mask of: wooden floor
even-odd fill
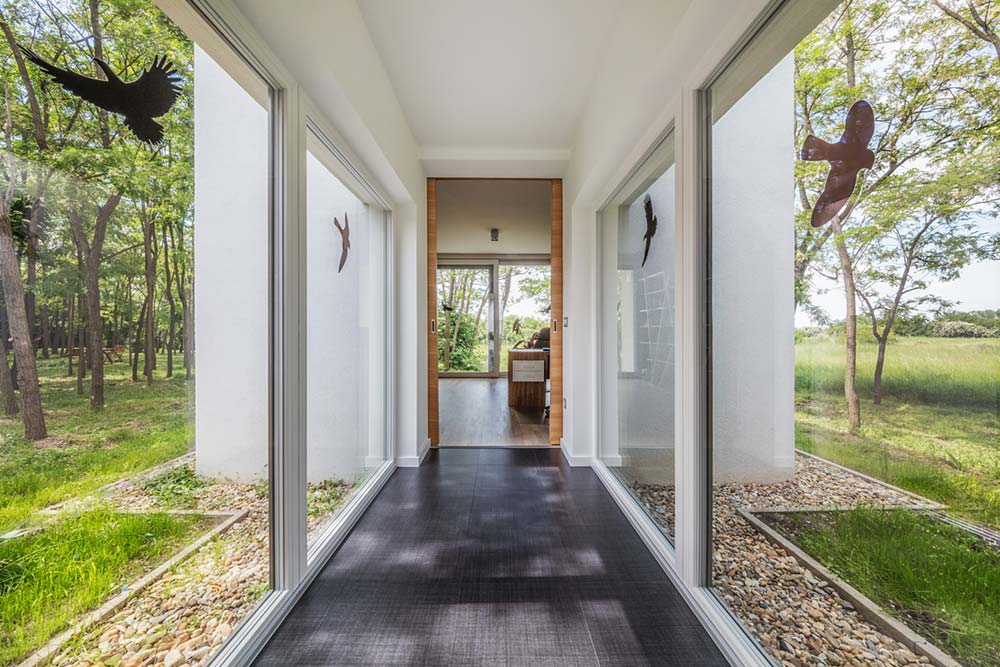
[[[549,421],[544,419],[543,410],[526,410],[510,408],[507,403],[507,387],[506,378],[493,379],[473,378],[440,378],[439,386],[440,446],[459,446],[546,445],[549,441]]]

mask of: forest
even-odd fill
[[[129,364],[131,382],[152,384],[155,377],[192,376],[194,369],[193,336],[193,43],[151,3],[132,0],[89,0],[71,3],[54,0],[4,0],[0,13],[3,95],[3,199],[0,203],[0,263],[3,281],[0,327],[3,349],[0,377],[4,416],[20,415],[27,440],[41,440],[47,435],[45,406],[39,384],[38,359],[63,358],[66,376],[76,377],[76,390],[96,411],[106,407],[105,364]],[[167,115],[157,119],[165,128],[163,140],[154,146],[138,140],[117,114],[111,114],[62,89],[26,57],[21,47],[28,48],[58,67],[93,77],[104,77],[93,59],[102,59],[126,82],[137,78],[163,55],[179,74],[180,95]]]

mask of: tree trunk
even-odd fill
[[[140,219],[142,223],[146,295],[144,345],[144,375],[146,379],[147,385],[152,385],[155,365],[155,337],[154,333],[155,317],[155,289],[157,252],[156,247],[156,228],[154,220],[149,215],[144,201],[141,206],[142,215]]]
[[[77,348],[78,352],[77,363],[76,388],[78,396],[85,396],[84,382],[87,365],[84,354],[86,343],[86,330],[83,319],[83,315],[85,308],[84,297],[81,293],[78,297],[78,302],[79,322],[77,332]]]
[[[444,363],[444,370],[448,372],[451,368],[451,344],[452,318],[453,310],[445,310],[445,334],[444,339],[445,343],[443,359]],[[453,270],[450,274],[446,303],[449,309],[453,308],[455,289],[455,278]]]
[[[9,366],[7,351],[5,346],[0,345],[0,357],[2,357],[2,364],[0,364],[0,394],[2,394],[4,416],[16,416],[18,412],[17,397],[14,389]]]
[[[104,367],[102,327],[101,322],[99,272],[104,240],[109,222],[122,197],[122,193],[114,193],[104,205],[99,206],[96,214],[93,240],[89,242],[84,234],[81,215],[75,211],[70,211],[68,215],[77,245],[81,250],[84,260],[88,331],[88,358],[91,369],[91,407],[96,410],[104,408]]]
[[[39,310],[41,333],[41,349],[43,358],[50,359],[50,351],[52,343],[51,326],[50,315],[46,306],[41,306]]]
[[[873,403],[880,406],[882,399],[882,380],[887,342],[887,338],[880,338],[878,341],[878,350],[874,376],[873,393]]]
[[[187,274],[186,266],[178,258],[178,248],[184,248],[184,238],[182,222],[177,227],[176,239],[172,223],[168,228],[171,250],[171,258],[173,266],[173,274],[176,284],[177,296],[181,302],[183,361],[185,372],[185,378],[190,379],[194,360],[193,356],[194,334],[193,306],[186,290]]]
[[[65,351],[67,358],[67,377],[72,377],[74,372],[73,367],[73,356],[70,354],[72,345],[72,333],[74,325],[74,312],[75,298],[71,297],[69,300],[68,311],[68,317],[66,341]]]
[[[161,229],[163,260],[165,275],[165,293],[168,304],[168,327],[166,347],[166,368],[165,377],[171,378],[173,374],[173,356],[175,344],[176,322],[175,323],[176,308],[172,285],[172,277],[170,267],[166,228],[170,223],[165,221]]]
[[[8,324],[13,343],[14,357],[18,370],[18,381],[22,403],[22,418],[25,430],[25,439],[38,440],[47,436],[42,404],[38,375],[25,304],[25,295],[9,214],[9,196],[0,212],[0,274],[8,318]]]
[[[138,361],[139,355],[138,350],[140,349],[141,335],[144,329],[144,325],[146,310],[146,301],[144,300],[140,311],[139,320],[136,327],[134,336],[133,347],[136,351],[132,358],[132,367],[131,369],[133,382],[138,382]]]
[[[856,387],[857,355],[857,313],[856,292],[853,265],[842,236],[842,227],[838,218],[834,217],[831,223],[834,227],[834,231],[844,284],[846,313],[845,321],[846,335],[846,344],[844,386],[845,398],[847,402],[849,429],[852,433],[857,431],[861,426],[860,401]]]
[[[14,416],[18,414],[17,396],[15,390],[12,371],[8,364],[7,346],[8,332],[6,321],[6,311],[4,305],[0,301],[0,355],[3,363],[0,367],[0,397],[4,403],[4,416]]]

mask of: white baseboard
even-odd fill
[[[418,455],[416,456],[401,456],[396,458],[396,465],[400,467],[419,467],[423,462],[430,450],[431,444],[429,437],[427,438],[422,446]]]
[[[593,457],[589,456],[577,456],[572,454],[564,447],[560,447],[560,451],[570,466],[574,467],[585,466],[589,466],[593,465]]]

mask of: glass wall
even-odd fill
[[[53,645],[52,664],[196,664],[211,658],[271,589],[270,508],[271,404],[271,89],[191,12],[179,27],[152,2],[6,0],[0,4],[0,64],[8,123],[0,207],[0,270],[2,287],[0,392],[5,414],[0,426],[0,665],[18,664],[119,593],[131,593],[122,606]],[[119,79],[143,82],[144,104],[123,104]],[[169,560],[170,568],[139,591],[135,583]]]
[[[600,460],[610,468],[660,526],[669,539],[673,542],[675,509],[674,356],[675,270],[674,218],[675,214],[675,176],[672,135],[665,138],[604,210],[598,235],[601,256],[602,350],[602,419],[600,445]]]
[[[497,374],[495,327],[496,322],[494,290],[497,267],[495,262],[480,264],[441,261],[437,269],[438,311],[438,369],[441,374],[464,375],[493,375]]]
[[[367,205],[334,174],[343,168],[317,134],[308,133],[307,171],[307,478],[308,545],[316,545],[326,527],[371,474],[385,463],[387,455],[387,305],[387,216],[381,208]]]
[[[1000,584],[996,564],[1000,507],[1000,271],[997,163],[1000,62],[991,44],[971,29],[976,4],[852,1],[840,3],[789,2],[780,9],[707,91],[710,323],[711,587],[767,652],[784,664],[914,664],[925,659],[861,615],[794,555],[793,543],[935,646],[967,665],[996,665],[1000,640]],[[784,543],[765,537],[765,529],[775,531]]]
[[[509,350],[531,348],[541,340],[544,346],[545,337],[543,329],[550,327],[551,299],[551,270],[548,264],[534,264],[502,262],[499,269],[499,288],[498,299],[502,331],[500,373],[508,373]]]

